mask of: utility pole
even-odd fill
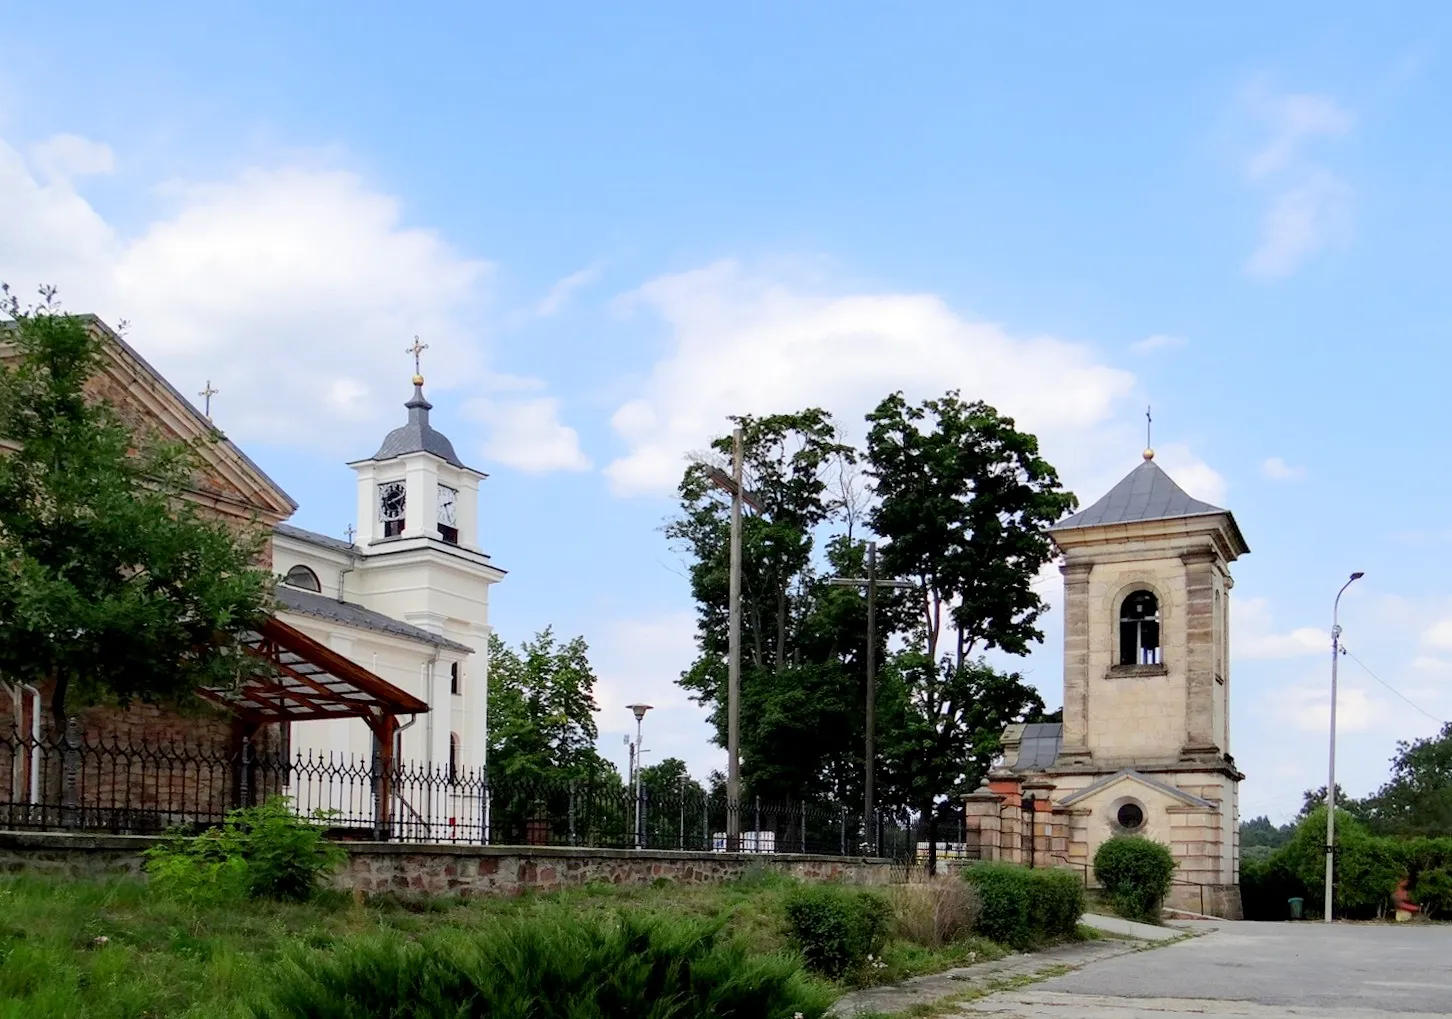
[[[743,502],[761,514],[761,507],[754,495],[745,489],[743,481],[743,429],[738,426],[733,430],[732,447],[732,472],[729,477],[717,467],[705,465],[708,479],[731,495],[728,645],[728,709],[727,852],[739,850],[740,763],[739,758],[740,712],[740,639],[741,611],[740,602],[742,555],[741,520]]]
[[[864,800],[864,837],[871,843],[873,839],[872,821],[874,805],[876,700],[875,621],[876,593],[878,588],[904,589],[916,586],[909,581],[881,580],[877,577],[876,542],[867,542],[867,576],[863,578],[830,578],[828,584],[836,586],[866,587],[867,598],[866,709]]]

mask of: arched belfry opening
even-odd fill
[[[1126,666],[1161,665],[1162,661],[1160,634],[1161,630],[1159,600],[1152,591],[1140,589],[1132,592],[1122,600],[1119,624],[1119,664]]]

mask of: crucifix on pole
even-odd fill
[[[867,542],[867,576],[862,578],[830,578],[827,583],[836,586],[865,587],[867,594],[866,709],[864,800],[864,836],[869,842],[873,841],[872,823],[874,804],[876,695],[876,670],[875,623],[876,593],[878,588],[902,589],[915,587],[912,582],[879,579],[877,573],[876,542]]]
[[[731,475],[712,465],[705,465],[706,475],[711,482],[731,495],[728,649],[728,704],[727,851],[736,851],[739,847],[740,762],[739,757],[740,714],[740,600],[742,557],[741,532],[741,516],[743,503],[762,513],[760,502],[753,493],[746,489],[743,482],[743,430],[738,426],[733,430]]]

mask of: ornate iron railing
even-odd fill
[[[484,771],[400,760],[384,771],[378,758],[285,754],[243,741],[235,752],[177,742],[139,743],[87,738],[72,724],[59,739],[38,741],[0,732],[0,828],[144,834],[180,829],[199,830],[222,823],[230,810],[281,795],[290,797],[299,815],[322,815],[335,837],[413,842],[560,846],[717,852],[911,856],[916,842],[912,828],[883,819],[865,827],[861,813],[837,804],[808,801],[775,802],[752,797],[734,805],[691,784],[665,789],[644,785],[638,793],[613,776],[600,779],[506,779]]]

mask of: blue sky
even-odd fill
[[[1200,17],[1140,6],[1028,13],[968,4],[628,5],[250,5],[245,12],[153,3],[139,10],[59,2],[10,10],[0,91],[0,277],[22,289],[56,282],[70,308],[131,321],[129,339],[185,392],[216,382],[215,419],[303,504],[293,522],[337,535],[352,519],[353,478],[342,462],[371,453],[408,396],[406,344],[422,335],[435,420],[489,477],[481,499],[485,547],[511,574],[496,590],[492,622],[511,641],[547,624],[590,640],[602,678],[602,745],[616,758],[635,697],[658,703],[647,745],[704,771],[722,760],[672,680],[691,657],[692,619],[682,570],[659,531],[683,457],[723,426],[725,414],[828,406],[850,427],[890,388],[921,398],[955,386],[1019,417],[1086,504],[1139,462],[1145,403],[1154,403],[1159,462],[1191,492],[1233,509],[1254,552],[1236,566],[1232,748],[1247,774],[1242,812],[1287,816],[1324,776],[1329,605],[1347,572],[1368,572],[1342,605],[1348,647],[1431,718],[1406,705],[1349,659],[1343,672],[1341,776],[1353,794],[1379,783],[1396,740],[1426,735],[1452,713],[1452,595],[1442,567],[1452,539],[1443,449],[1451,292],[1443,283],[1452,184],[1445,118],[1452,14],[1439,5],[1222,4]],[[1057,616],[1026,668],[1057,704],[1061,662]]]

